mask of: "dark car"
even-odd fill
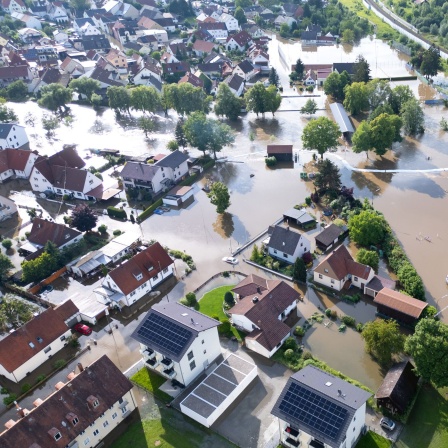
[[[84,335],[89,335],[92,333],[92,329],[88,326],[84,324],[80,323],[78,323],[72,328],[76,331]]]

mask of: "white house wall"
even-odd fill
[[[365,424],[366,414],[366,402],[356,412],[347,430],[346,435],[346,448],[353,448],[355,445],[355,443],[360,435],[363,428]],[[344,444],[341,444],[341,448],[342,448]]]
[[[28,145],[29,141],[26,133],[25,128],[19,125],[14,125],[11,129],[7,137],[3,139],[0,139],[0,150],[3,149],[12,148],[16,149],[21,148]]]
[[[232,314],[232,321],[233,325],[244,330],[245,331],[249,333],[254,330],[252,321],[251,321],[246,317],[244,315]]]
[[[323,274],[320,274],[316,272],[314,272],[314,280],[315,282],[336,290],[339,291],[341,290],[346,280],[346,278],[345,278],[340,281],[333,279],[330,277]],[[321,276],[322,278],[319,277]]]

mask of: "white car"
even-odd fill
[[[226,262],[232,265],[234,265],[238,264],[238,259],[234,257],[225,257],[221,259],[223,260],[222,261]]]

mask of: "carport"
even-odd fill
[[[338,103],[333,103],[329,105],[333,115],[333,116],[340,129],[341,133],[346,137],[355,132],[355,131],[351,123],[347,113],[344,108],[342,104]]]

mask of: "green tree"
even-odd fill
[[[299,282],[306,282],[307,274],[306,268],[304,260],[300,257],[298,257],[295,262],[293,266],[293,270],[292,277],[294,281]]]
[[[80,77],[79,79],[73,79],[70,83],[70,88],[71,88],[80,95],[85,96],[91,102],[92,95],[100,89],[100,84],[97,80],[90,78],[84,77]]]
[[[257,115],[261,113],[264,116],[266,112],[270,112],[274,115],[275,111],[277,111],[280,106],[281,102],[281,96],[277,92],[276,87],[272,85],[267,88],[260,82],[258,82],[246,92],[244,98],[246,105],[247,110],[255,112]]]
[[[5,123],[18,122],[18,117],[15,113],[13,109],[6,106],[4,98],[0,98],[0,122]]]
[[[34,259],[29,261],[25,261],[22,265],[22,280],[24,283],[28,283],[42,280],[52,274],[56,270],[58,266],[56,265],[55,260],[52,256],[45,252],[43,252],[40,256]]]
[[[45,130],[48,137],[54,134],[54,131],[60,126],[60,122],[58,118],[54,116],[46,114],[44,114],[41,121],[42,121],[42,126],[44,130]]]
[[[359,214],[351,216],[348,222],[349,231],[351,240],[360,245],[363,246],[377,245],[383,241],[389,231],[389,227],[383,216],[374,210],[367,209],[360,212]]]
[[[344,30],[342,34],[342,42],[350,44],[354,42],[355,38],[355,35],[353,30],[348,28]]]
[[[378,271],[379,261],[379,256],[377,252],[376,251],[372,251],[361,248],[358,252],[356,256],[356,261],[362,264],[369,266],[374,269],[375,273],[376,272]]]
[[[288,36],[290,32],[290,28],[288,24],[286,23],[282,23],[280,27],[280,36],[285,37],[287,37]]]
[[[177,142],[180,147],[184,148],[187,146],[188,142],[186,138],[183,126],[184,126],[184,122],[180,119],[179,119],[176,124],[175,133],[175,138]]]
[[[232,292],[230,291],[226,291],[226,292],[224,295],[224,302],[228,304],[229,306],[233,306],[235,304],[235,300]]]
[[[338,146],[338,139],[341,133],[338,125],[326,117],[320,117],[309,122],[303,130],[302,141],[304,149],[311,150],[317,150],[322,159],[325,152]]]
[[[235,2],[235,6],[237,7],[246,8],[252,6],[253,6],[253,4],[251,0],[236,0]]]
[[[131,105],[131,96],[129,90],[122,86],[112,86],[107,89],[107,94],[109,106],[111,108],[118,114],[125,112],[129,113]]]
[[[24,81],[20,80],[17,80],[8,85],[6,89],[7,95],[9,100],[16,102],[24,101],[27,99],[28,93],[28,88]]]
[[[147,138],[149,133],[153,132],[155,128],[155,124],[153,120],[147,116],[143,116],[138,119],[138,126],[144,133],[146,138]]]
[[[143,86],[139,86],[132,89],[130,94],[131,96],[131,106],[134,110],[141,111],[144,113],[149,112],[154,113],[160,106],[160,95],[154,87]]]
[[[373,110],[379,106],[388,103],[391,96],[391,89],[388,81],[386,80],[374,79],[368,83],[370,108]]]
[[[171,151],[171,152],[175,151],[179,149],[179,146],[178,142],[174,139],[172,140],[170,140],[167,144],[167,149]]]
[[[330,95],[336,100],[343,101],[345,97],[344,95],[345,87],[351,84],[351,80],[349,75],[345,70],[340,74],[337,72],[332,72],[326,79],[323,85],[325,95]]]
[[[296,72],[299,80],[303,79],[305,66],[301,59],[297,59],[295,66],[295,74]]]
[[[257,244],[254,244],[251,255],[250,260],[256,263],[259,263],[262,258],[262,256],[258,247]]]
[[[415,363],[416,371],[424,380],[432,382],[435,387],[439,388],[448,386],[448,325],[440,321],[430,318],[424,318],[416,325],[414,334],[408,337],[405,344],[405,349],[412,357]]]
[[[6,238],[7,239],[2,240],[1,245],[2,243],[2,245],[6,250],[10,250],[12,246],[12,242],[11,240]]]
[[[77,17],[82,17],[82,14],[87,10],[91,8],[91,4],[90,4],[89,0],[71,0],[69,1],[70,7],[74,10],[75,10]]]
[[[305,104],[300,110],[301,115],[302,114],[306,114],[311,115],[315,114],[318,108],[317,109],[317,104],[315,100],[311,99],[308,99]]]
[[[165,86],[162,95],[162,102],[165,109],[173,108],[179,115],[188,115],[194,112],[201,112],[208,113],[210,110],[211,97],[206,95],[203,89],[199,87],[195,87],[188,83],[183,83],[181,84],[172,84]]]
[[[217,94],[216,99],[214,111],[219,116],[225,116],[229,119],[236,120],[241,112],[242,104],[243,101],[234,95],[226,83],[220,83]]]
[[[425,291],[422,279],[418,274],[413,266],[408,262],[403,262],[399,268],[397,272],[397,276],[399,283],[402,287],[404,292],[414,298],[420,300],[425,301]]]
[[[401,353],[403,351],[405,343],[405,337],[400,331],[398,323],[392,320],[386,320],[378,319],[374,321],[366,323],[361,334],[362,338],[364,339],[367,352],[373,355],[379,362],[382,366],[387,366],[391,364],[393,355]]]
[[[40,106],[48,109],[54,112],[60,111],[64,110],[65,111],[69,110],[66,104],[72,100],[72,89],[64,87],[60,84],[55,83],[44,86],[41,90],[41,97],[38,103]]]
[[[415,98],[412,91],[408,85],[399,85],[392,89],[389,101],[389,103],[393,111],[393,113],[398,114],[400,113],[403,105],[405,103],[409,100]]]
[[[152,58],[158,60],[156,61],[160,61],[161,57],[161,53],[159,51],[155,51],[151,53],[151,56]]]
[[[410,135],[422,134],[425,130],[424,123],[424,114],[419,102],[416,98],[413,97],[402,104],[401,111],[401,115],[403,123],[403,127],[405,134]]]
[[[366,83],[370,81],[370,67],[367,61],[362,55],[358,55],[357,59],[356,59],[354,67],[353,82],[362,82]]]
[[[369,93],[367,85],[363,82],[355,82],[345,87],[345,98],[343,104],[345,108],[349,110],[351,115],[356,115],[365,110],[368,110],[369,106]]]
[[[420,70],[423,75],[428,79],[432,77],[437,75],[439,69],[441,69],[441,60],[440,51],[433,44],[431,47],[423,52],[422,61],[420,66]]]
[[[277,88],[280,82],[278,74],[275,68],[273,67],[272,67],[269,73],[269,77],[268,78],[270,85],[276,86]]]
[[[339,193],[341,186],[341,175],[338,167],[328,159],[320,160],[317,165],[317,169],[318,171],[314,180],[314,184],[320,194],[327,192]]]
[[[3,283],[8,279],[14,266],[9,257],[2,253],[0,253],[0,282]]]
[[[87,232],[93,229],[96,225],[98,218],[91,208],[84,204],[79,204],[72,210],[71,215],[71,226],[77,229],[81,232]]]
[[[102,104],[103,100],[101,95],[94,93],[91,96],[90,100],[92,105],[95,108],[93,109],[98,109]]]
[[[216,206],[216,210],[218,214],[223,214],[230,205],[231,205],[230,200],[230,195],[227,186],[221,182],[214,182],[209,193],[207,195],[210,199],[211,204]]]
[[[367,157],[368,159],[368,151],[372,149],[371,132],[370,123],[367,121],[362,121],[358,127],[353,135],[352,140],[352,148],[353,152],[357,153],[366,152]]]
[[[370,135],[372,147],[377,155],[383,155],[391,148],[394,141],[396,141],[397,129],[397,123],[400,124],[397,120],[398,117],[394,115],[382,114],[370,121]]]
[[[248,22],[245,14],[243,10],[240,6],[238,6],[235,11],[234,16],[240,26]]]
[[[212,151],[216,160],[216,153],[220,151],[225,146],[234,142],[234,136],[230,127],[229,126],[211,118],[207,118],[205,114],[201,112],[193,112],[186,121],[184,127],[185,136],[190,145],[204,152],[207,151]]]

